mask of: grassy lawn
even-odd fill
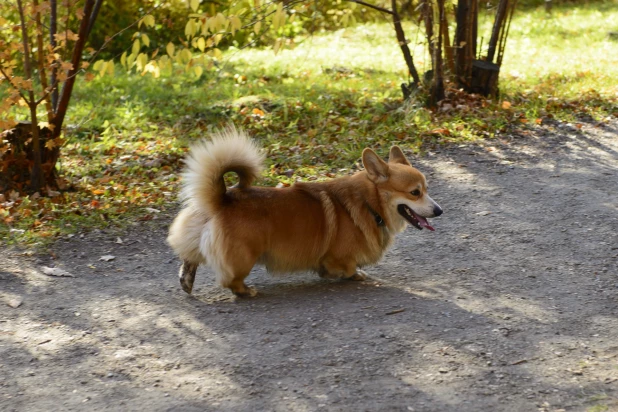
[[[618,115],[618,41],[608,39],[607,32],[618,30],[618,10],[612,2],[583,7],[555,8],[551,18],[542,9],[520,11],[513,20],[501,74],[501,97],[491,102],[454,93],[437,112],[425,109],[420,101],[403,104],[399,84],[406,80],[406,69],[391,26],[385,23],[358,26],[305,39],[296,46],[273,55],[272,50],[228,50],[217,70],[198,78],[183,75],[158,79],[122,74],[86,82],[79,79],[65,126],[67,142],[60,167],[66,185],[74,189],[49,198],[8,198],[0,208],[0,237],[6,241],[44,244],[59,235],[93,227],[102,227],[152,219],[166,208],[175,208],[179,169],[188,144],[229,121],[248,129],[268,152],[269,166],[260,185],[289,184],[298,179],[320,179],[348,172],[358,160],[363,147],[370,146],[386,156],[386,148],[395,142],[416,153],[439,145],[491,137],[508,128],[533,128],[549,117],[576,122],[580,119],[601,119]],[[428,55],[422,44],[422,32],[410,24],[406,29],[419,73],[428,69]],[[487,16],[480,20],[487,40],[492,20]]]

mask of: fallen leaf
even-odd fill
[[[477,213],[476,214],[476,215],[483,216],[485,216],[491,214],[491,211],[482,211]]]
[[[75,277],[74,275],[62,269],[54,267],[54,268],[43,266],[41,268],[44,274],[49,276],[60,277]]]
[[[522,364],[528,362],[528,360],[526,359],[522,359],[511,363],[511,365],[517,365]]]
[[[385,313],[385,315],[390,315],[400,313],[405,311],[405,308],[400,308],[402,309],[398,309]]]
[[[511,103],[507,101],[503,101],[502,104],[502,108],[505,109],[509,109],[511,107]]]
[[[105,261],[107,262],[115,259],[116,257],[112,255],[105,255],[100,257],[99,261]]]

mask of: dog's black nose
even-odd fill
[[[433,212],[435,217],[440,216],[443,212],[443,210],[437,205],[435,206],[434,207]]]

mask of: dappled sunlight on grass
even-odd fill
[[[178,190],[178,174],[187,145],[230,121],[248,130],[267,151],[267,167],[261,185],[291,184],[298,179],[322,180],[359,169],[358,159],[364,147],[371,146],[383,155],[393,142],[416,154],[442,145],[495,137],[511,128],[533,128],[550,118],[572,121],[597,121],[616,113],[618,62],[617,43],[607,38],[607,31],[618,22],[618,11],[604,4],[596,7],[556,7],[550,17],[541,8],[517,12],[511,26],[501,78],[501,97],[489,100],[465,95],[451,88],[437,111],[424,108],[424,89],[410,102],[403,103],[399,84],[408,81],[405,65],[390,23],[371,23],[297,40],[297,46],[274,55],[271,49],[228,50],[216,68],[200,77],[178,73],[168,78],[122,74],[118,69],[114,77],[97,78],[88,83],[80,76],[66,120],[66,142],[59,166],[67,192],[48,198],[29,198],[12,193],[0,208],[0,217],[8,224],[0,227],[0,233],[13,240],[31,242],[73,232],[80,227],[115,224],[126,218],[148,220],[172,203]],[[428,55],[422,43],[422,31],[408,22],[406,30],[419,74],[428,69]],[[485,37],[491,27],[491,19],[482,13],[479,32]]]

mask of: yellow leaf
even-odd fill
[[[136,39],[133,44],[132,49],[132,54],[138,54],[140,50],[141,46],[140,44],[140,40],[138,39]]]
[[[50,150],[52,150],[55,146],[55,142],[53,140],[49,140],[45,143],[45,147]]]
[[[94,71],[100,71],[101,67],[102,64],[105,63],[103,60],[99,60],[94,63],[93,68]]]
[[[137,56],[138,55],[132,54],[130,54],[127,58],[127,68],[131,68],[133,65]]]
[[[190,0],[190,5],[191,9],[195,12],[198,9],[200,2],[199,0]]]
[[[215,48],[211,51],[213,51],[213,56],[218,59],[220,59],[222,57],[222,53],[220,49],[216,48]]]
[[[285,18],[283,15],[283,3],[281,2],[277,4],[277,9],[273,17],[272,25],[274,30],[277,30],[282,24]]]
[[[154,16],[150,15],[147,15],[143,18],[145,26],[154,27],[155,23],[155,19]]]
[[[255,34],[259,34],[259,33],[261,29],[261,23],[262,25],[261,21],[258,21],[254,26],[254,32]]]
[[[218,13],[216,17],[216,27],[215,31],[223,31],[227,28],[228,21],[222,13]]]
[[[127,67],[127,54],[125,50],[121,56],[120,61],[122,66],[126,69]]]
[[[213,18],[212,17],[207,19],[206,20],[202,26],[202,33],[204,36],[208,34],[211,30],[211,27],[213,23]]]
[[[145,67],[148,61],[148,58],[146,54],[142,53],[141,53],[137,56],[136,61],[136,66],[138,71],[142,71]]]
[[[193,70],[197,78],[201,77],[201,76],[203,72],[203,68],[200,66],[195,66],[194,65]]]
[[[193,37],[195,33],[195,23],[193,19],[189,19],[185,27],[185,36],[188,38]]]
[[[99,76],[103,77],[107,71],[107,62],[105,61],[101,61],[101,65],[99,68]]]
[[[511,103],[507,101],[503,101],[502,104],[502,108],[506,110],[507,109],[509,109],[511,107]]]
[[[107,62],[106,69],[107,74],[111,75],[115,74],[114,73],[115,66],[113,60],[111,60]]]
[[[236,16],[232,16],[230,19],[230,20],[232,35],[234,35],[236,31],[240,29],[242,25],[241,22],[241,20]]]
[[[166,47],[166,51],[167,53],[170,57],[174,57],[175,49],[175,47],[173,43],[169,42]]]
[[[146,47],[149,47],[150,43],[150,41],[148,35],[144,33],[142,33],[141,38],[142,41]]]
[[[275,55],[277,54],[282,44],[281,38],[278,38],[275,42],[274,47],[273,45],[273,50]]]
[[[203,37],[199,37],[197,41],[197,46],[200,50],[200,51],[204,52],[206,44],[205,40]]]

